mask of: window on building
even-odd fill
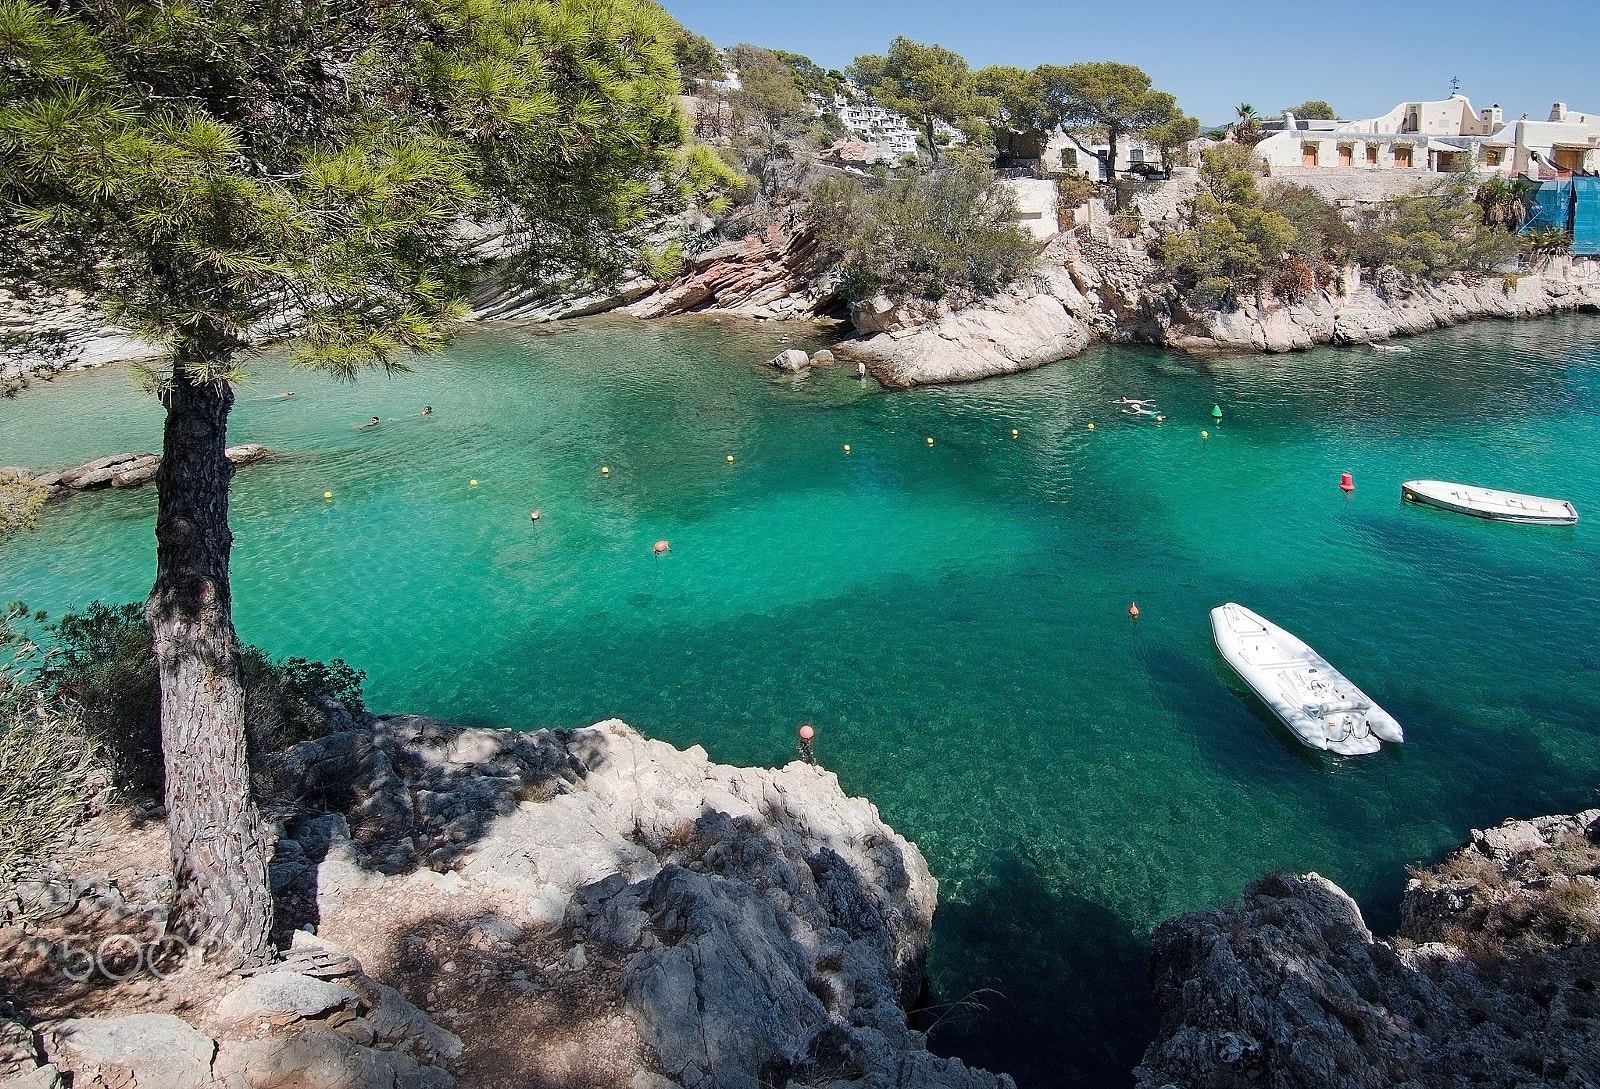
[[[1485,165],[1491,167],[1497,167],[1502,165],[1503,152],[1499,149],[1494,148],[1486,149],[1485,158]]]
[[[1128,154],[1130,163],[1140,163],[1144,161],[1144,149],[1135,147],[1130,148]]]
[[[1309,141],[1302,144],[1302,166],[1313,167],[1318,166],[1318,143]]]
[[[1338,150],[1338,162],[1341,167],[1350,167],[1353,162],[1353,147],[1350,145],[1339,145]]]
[[[1394,167],[1399,168],[1411,168],[1413,164],[1413,148],[1408,145],[1399,145],[1394,148]]]
[[[1374,165],[1378,164],[1378,146],[1375,144],[1367,144],[1365,150],[1365,156],[1367,164]]]

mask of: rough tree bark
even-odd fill
[[[226,456],[226,425],[234,394],[226,379],[194,377],[216,373],[233,348],[225,335],[199,333],[186,338],[174,360],[172,385],[161,396],[167,410],[162,459],[158,475],[157,579],[145,606],[159,672],[167,818],[177,888],[173,914],[177,931],[205,950],[213,966],[222,970],[264,963],[270,958],[271,903],[266,870],[268,843],[265,829],[251,798],[246,760],[240,646],[232,623],[229,565],[232,538],[227,519],[229,483],[234,469]]]

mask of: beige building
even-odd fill
[[[1471,167],[1482,173],[1555,177],[1557,172],[1600,172],[1600,114],[1574,112],[1557,102],[1544,122],[1522,119],[1506,122],[1499,104],[1475,112],[1468,98],[1455,93],[1445,100],[1404,102],[1380,117],[1358,121],[1297,119],[1291,114],[1262,125],[1269,134],[1255,149],[1278,176],[1291,176],[1303,170],[1407,170],[1444,173]]]

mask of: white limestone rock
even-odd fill
[[[106,1084],[130,1084],[141,1089],[213,1089],[211,1065],[216,1049],[215,1041],[174,1015],[147,1013],[111,1017],[71,1019],[58,1024],[47,1034],[48,1057],[59,1066],[76,1072],[79,1081],[98,1076]]]
[[[845,341],[833,349],[840,358],[864,361],[878,380],[889,388],[907,388],[918,385],[969,381],[1031,369],[1080,354],[1090,341],[1089,329],[1074,311],[1085,309],[1083,295],[1062,268],[1046,267],[1007,294],[982,301],[937,318],[921,326]]]

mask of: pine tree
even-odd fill
[[[231,617],[226,426],[240,365],[260,336],[294,334],[295,362],[350,378],[369,366],[405,370],[408,353],[440,347],[461,310],[474,271],[462,226],[491,221],[519,248],[508,274],[601,281],[637,262],[642,227],[728,176],[704,149],[684,150],[672,21],[650,0],[79,0],[0,0],[0,283],[31,289],[74,287],[91,293],[114,320],[170,347],[170,363],[146,375],[167,412],[159,484],[157,575],[146,606],[161,678],[162,728],[178,927],[226,967],[268,959],[271,906],[265,870],[269,844],[249,796],[244,760],[240,650]]]

